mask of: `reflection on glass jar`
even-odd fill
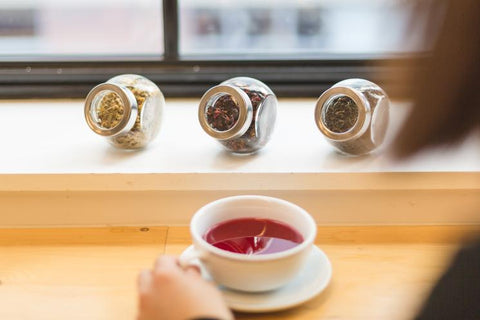
[[[131,74],[117,76],[93,88],[87,96],[85,103],[85,118],[90,128],[96,133],[107,138],[107,141],[116,147],[124,149],[134,149],[143,148],[157,136],[160,129],[162,114],[165,103],[164,97],[160,90],[154,83],[142,76]]]
[[[275,125],[277,109],[277,100],[270,88],[258,80],[246,77],[236,77],[223,82],[219,85],[212,88],[205,93],[200,101],[198,113],[199,121],[204,131],[217,140],[228,150],[234,153],[247,154],[256,152],[266,145],[270,138]]]
[[[369,81],[361,79],[349,79],[339,82],[324,92],[319,98],[316,104],[315,115],[315,120],[318,127],[327,140],[341,152],[350,155],[362,155],[371,152],[381,145],[384,140],[388,124],[389,116],[389,100],[387,95],[381,87]]]

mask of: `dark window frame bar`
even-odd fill
[[[164,47],[164,52],[163,61],[179,61],[179,21],[178,0],[163,0],[163,25]]]
[[[344,79],[357,77],[382,82],[389,81],[396,68],[403,68],[414,59],[418,59],[421,55],[416,56],[401,54],[390,56],[330,55],[320,54],[316,57],[282,56],[276,60],[260,59],[254,59],[250,56],[180,57],[178,47],[179,26],[178,21],[178,4],[176,0],[163,0],[164,36],[164,57],[114,57],[110,60],[95,61],[93,57],[75,61],[52,60],[52,57],[45,57],[41,60],[32,61],[27,57],[14,57],[0,62],[0,98],[83,98],[92,87],[116,75],[126,73],[142,74],[157,83],[166,97],[200,97],[208,88],[234,76],[248,76],[256,78],[268,84],[279,97],[316,97],[336,82]]]
[[[363,60],[327,60],[265,61],[251,60],[247,61],[231,60],[215,61],[195,60],[172,62],[154,62],[144,61],[122,62],[22,62],[0,63],[0,98],[83,98],[92,87],[116,75],[126,73],[142,74],[156,83],[167,97],[200,97],[208,88],[234,76],[248,76],[256,78],[268,84],[279,97],[316,97],[336,82],[349,78],[363,78],[382,83],[390,81],[396,69],[403,69],[402,65],[412,59],[379,59]]]

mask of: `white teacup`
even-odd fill
[[[285,200],[263,196],[247,195],[228,197],[214,201],[200,208],[191,219],[190,228],[194,246],[194,252],[190,258],[196,257],[200,259],[203,265],[216,283],[237,290],[256,292],[276,289],[286,284],[298,273],[308,257],[312,248],[316,235],[316,224],[313,218],[302,208]],[[296,229],[303,237],[304,241],[295,247],[279,252],[260,255],[250,255],[235,253],[220,249],[208,243],[204,238],[205,233],[213,226],[221,222],[241,218],[262,218],[280,221]]]

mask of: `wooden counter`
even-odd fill
[[[150,267],[158,254],[179,254],[191,243],[187,227],[152,227],[146,228],[116,227],[112,228],[32,229],[0,229],[0,319],[5,320],[29,319],[42,320],[66,319],[111,320],[134,319],[136,312],[136,294],[135,281],[137,273],[143,268]],[[287,311],[261,315],[237,314],[237,319],[302,319],[391,320],[410,319],[433,284],[442,272],[461,241],[480,232],[480,226],[381,226],[377,227],[319,227],[317,243],[329,257],[333,266],[333,278],[327,290],[304,305]]]

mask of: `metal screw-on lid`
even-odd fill
[[[205,93],[201,99],[198,111],[198,119],[204,131],[211,136],[220,140],[224,140],[237,138],[243,135],[248,129],[251,123],[253,116],[253,109],[252,104],[247,94],[242,90],[236,87],[229,85],[219,85],[212,88]],[[225,130],[220,130],[211,124],[208,119],[208,109],[214,107],[219,99],[227,96],[231,97],[231,102],[235,104],[238,109],[238,117],[231,127]]]
[[[371,110],[369,102],[361,92],[352,88],[339,86],[335,86],[327,90],[321,95],[317,101],[315,111],[315,119],[317,126],[322,133],[329,139],[337,141],[344,141],[361,136],[368,129],[371,118]],[[325,120],[325,115],[332,103],[340,99],[345,99],[352,102],[356,107],[355,114],[356,118],[355,123],[351,124],[340,130],[333,130],[329,124]]]
[[[134,125],[138,114],[138,106],[134,94],[125,87],[111,83],[103,83],[93,88],[88,94],[86,98],[84,110],[85,118],[88,125],[95,133],[104,136],[115,136],[130,131]],[[107,128],[100,125],[97,115],[97,106],[101,103],[107,94],[113,94],[119,97],[123,114],[121,120],[111,128]]]

